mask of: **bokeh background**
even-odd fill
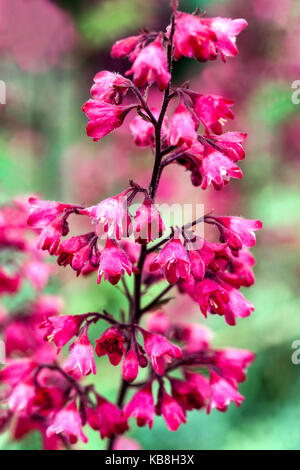
[[[221,213],[262,219],[265,229],[258,235],[256,277],[257,282],[245,295],[257,306],[252,316],[239,321],[236,327],[227,326],[221,317],[212,317],[205,322],[214,332],[214,345],[239,347],[255,350],[257,358],[241,388],[246,399],[240,410],[232,405],[226,413],[214,411],[208,416],[201,412],[190,412],[188,422],[175,433],[168,432],[161,418],[157,418],[152,431],[132,425],[129,435],[138,440],[144,449],[300,449],[300,365],[294,365],[291,360],[293,340],[300,339],[300,261],[299,257],[300,151],[300,106],[292,103],[292,82],[300,78],[300,5],[298,0],[181,0],[180,9],[191,12],[198,6],[210,16],[245,17],[249,24],[238,40],[240,55],[225,64],[219,61],[202,65],[194,61],[183,60],[175,65],[175,79],[179,84],[189,78],[197,90],[235,99],[236,120],[227,125],[227,129],[248,132],[246,160],[241,164],[245,178],[239,182],[232,181],[222,192],[206,191],[191,187],[189,176],[179,167],[170,168],[165,174],[158,199],[170,202],[203,202],[206,209]],[[94,74],[102,69],[125,71],[127,63],[110,59],[110,47],[114,41],[144,27],[161,28],[167,24],[169,15],[169,0],[23,0],[0,0],[0,79],[6,83],[6,104],[0,106],[0,202],[4,203],[17,195],[37,193],[46,198],[91,205],[123,189],[131,178],[141,183],[148,181],[151,155],[136,148],[129,136],[126,125],[97,145],[85,136],[86,119],[80,108],[87,99]],[[102,308],[116,313],[122,306],[122,297],[117,289],[105,283],[98,287],[94,277],[79,280],[67,269],[58,268],[47,290],[63,296],[66,313],[80,313]],[[97,386],[103,394],[114,400],[119,378],[119,370],[108,365],[105,357],[98,366]],[[7,433],[0,437],[0,449],[38,449],[42,445],[38,435],[32,434],[23,442],[12,442]],[[189,312],[194,321],[202,321],[200,312],[183,298],[167,307],[172,315],[181,317]],[[96,433],[91,433],[88,449],[104,448]],[[29,286],[19,295],[18,302],[31,295]]]

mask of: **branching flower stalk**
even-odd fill
[[[155,415],[162,415],[169,430],[176,431],[181,424],[186,422],[187,412],[193,409],[200,409],[225,411],[232,401],[240,406],[244,398],[238,391],[239,383],[246,379],[245,371],[255,358],[251,351],[230,348],[214,349],[211,344],[211,332],[203,325],[174,320],[165,313],[163,306],[171,300],[169,292],[191,296],[205,318],[209,314],[223,316],[228,325],[235,325],[238,318],[248,317],[255,308],[238,290],[254,283],[253,267],[256,262],[249,250],[255,243],[255,231],[261,228],[261,222],[234,216],[220,216],[210,213],[179,227],[166,227],[154,202],[163,170],[172,163],[190,172],[192,184],[204,190],[210,185],[219,191],[233,178],[242,178],[242,172],[236,163],[246,156],[242,144],[247,135],[239,132],[223,132],[224,121],[235,118],[231,109],[233,102],[220,96],[202,94],[190,89],[188,82],[178,87],[172,81],[172,64],[183,56],[204,62],[237,55],[236,36],[248,25],[244,19],[208,18],[198,13],[190,14],[179,12],[177,2],[173,2],[170,23],[164,32],[145,31],[117,42],[111,50],[114,58],[128,58],[133,65],[124,76],[106,71],[99,72],[95,77],[91,92],[92,97],[82,108],[88,118],[87,135],[98,141],[121,125],[134,110],[136,114],[129,124],[135,145],[153,148],[154,160],[151,179],[148,188],[144,188],[132,178],[123,192],[89,207],[30,198],[29,205],[22,204],[23,213],[29,213],[27,230],[38,234],[37,253],[47,252],[56,257],[60,266],[70,266],[79,277],[98,273],[97,282],[107,281],[115,286],[121,281],[121,289],[128,302],[128,315],[120,320],[107,311],[82,313],[78,315],[60,315],[59,310],[43,309],[43,319],[34,316],[35,306],[30,305],[21,320],[16,315],[0,324],[5,335],[18,322],[34,321],[33,344],[28,348],[18,344],[17,353],[21,353],[22,360],[16,357],[15,347],[10,348],[12,355],[0,378],[6,389],[2,399],[7,408],[1,419],[3,430],[15,416],[18,424],[15,438],[37,428],[42,433],[45,448],[70,447],[80,439],[87,443],[87,438],[82,429],[86,425],[99,432],[101,438],[108,438],[107,449],[121,449],[128,445],[122,436],[129,428],[130,418],[136,419],[138,425],[152,427]],[[122,363],[122,377],[116,403],[111,403],[99,393],[93,383],[85,386],[80,384],[81,378],[96,373],[95,352],[98,357],[107,356],[113,367]],[[69,219],[71,215],[89,217],[94,227],[90,232],[62,239],[69,234]],[[216,241],[212,243],[197,235],[194,229],[200,222],[215,227]],[[89,339],[89,327],[105,321],[109,328],[92,345]],[[163,280],[169,283],[144,306],[143,295]],[[18,281],[0,272],[10,293],[18,292]],[[162,93],[161,108],[151,106],[151,88]],[[67,360],[57,356],[49,342],[56,344],[58,354],[72,339]],[[133,216],[129,211],[137,195],[143,195],[144,199]],[[127,283],[126,276],[134,276],[133,291]],[[153,382],[158,384],[157,397],[153,396]],[[147,371],[140,380],[136,380],[142,368]],[[128,400],[127,392],[131,388],[136,393]],[[1,246],[9,245],[9,240],[4,239]],[[24,253],[31,250],[22,245]],[[3,217],[9,226],[9,217]],[[176,103],[175,112],[170,104]]]

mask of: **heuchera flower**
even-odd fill
[[[165,227],[159,212],[155,206],[151,201],[149,197],[146,196],[143,203],[137,210],[134,219],[133,230],[135,237],[135,242],[142,244],[147,244],[152,241],[156,239],[161,237],[165,229]]]
[[[187,108],[182,99],[172,117],[170,122],[169,145],[176,146],[187,145],[185,146],[190,147],[197,136],[197,132],[198,124],[197,120]]]
[[[135,144],[140,147],[154,146],[155,142],[155,130],[153,125],[150,121],[143,118],[142,116],[138,115],[131,121],[129,126],[131,132],[134,139]],[[162,124],[161,133],[161,138],[163,142],[166,138],[168,133],[167,117],[165,117]],[[158,119],[160,113],[158,108],[151,107],[150,110],[155,119]]]
[[[172,394],[173,398],[178,402],[184,411],[195,409],[200,409],[205,406],[205,401],[203,400],[203,396],[199,393],[197,389],[192,382],[172,378],[171,380]]]
[[[83,328],[75,342],[71,344],[69,356],[64,366],[64,370],[71,375],[78,379],[91,373],[96,374],[96,367],[94,357],[94,353],[93,348],[89,340],[87,332],[88,328],[86,324]]]
[[[222,134],[223,126],[227,119],[234,119],[234,115],[230,108],[234,103],[233,101],[224,98],[220,96],[212,95],[204,95],[191,92],[189,94],[193,101],[194,105],[194,109],[196,114],[204,126],[207,133],[208,134],[212,133],[217,135]]]
[[[61,237],[67,235],[69,231],[68,225],[64,217],[59,217],[43,229],[39,236],[37,245],[38,249],[44,250],[48,251],[51,256],[57,254],[58,249]]]
[[[226,56],[236,56],[238,53],[238,49],[236,45],[236,37],[248,24],[245,19],[234,19],[217,17],[215,18],[204,18],[202,19],[209,27],[211,31],[215,34],[216,38],[215,43],[216,49],[220,54],[221,58],[225,61]]]
[[[134,395],[130,401],[126,405],[124,409],[124,414],[127,419],[132,418],[136,419],[137,425],[141,427],[148,424],[150,430],[152,428],[155,412],[154,402],[152,394],[152,387],[151,382],[134,394]]]
[[[87,135],[92,138],[96,142],[117,128],[121,126],[126,116],[136,105],[121,106],[98,101],[99,100],[89,99],[82,107],[83,112],[85,113],[89,120],[86,129]]]
[[[103,275],[105,280],[107,280],[113,285],[117,284],[126,271],[129,276],[131,276],[132,272],[138,273],[138,269],[134,266],[131,263],[125,252],[120,248],[114,240],[107,238],[106,244],[101,254],[99,267],[98,274],[98,278],[97,282],[100,283]]]
[[[246,219],[239,217],[234,216],[230,217],[215,217],[215,220],[220,224],[228,230],[224,232],[224,237],[228,245],[228,246],[234,250],[240,250],[243,246],[247,247],[251,247],[255,245],[256,241],[256,237],[254,232],[262,228],[262,223],[258,220],[250,219]]]
[[[120,104],[124,95],[125,95],[132,83],[130,80],[126,79],[121,75],[117,73],[113,73],[108,71],[101,71],[95,75],[94,80],[94,84],[91,89],[91,94],[93,99],[116,105]]]
[[[128,211],[126,195],[128,194],[128,190],[126,190],[121,193],[113,197],[108,198],[95,205],[83,210],[82,213],[88,215],[96,224],[96,234],[101,237],[104,235],[119,240],[124,236],[129,236],[131,232],[131,219]]]
[[[164,337],[160,335],[152,334],[142,329],[142,333],[144,338],[144,344],[145,350],[151,362],[154,369],[158,374],[163,375],[165,370],[165,364],[173,358],[182,358],[182,353],[181,349],[177,346],[171,343]]]
[[[170,431],[176,431],[182,423],[186,423],[186,419],[185,414],[182,408],[178,402],[164,391],[161,406],[161,412],[163,416],[166,423],[167,427]]]
[[[204,280],[196,284],[195,293],[195,300],[199,303],[200,309],[204,316],[207,317],[207,312],[212,313],[216,313],[220,315],[224,314],[226,307],[229,301],[229,295],[226,289],[216,282],[210,279],[204,279]]]
[[[234,288],[230,288],[228,285],[227,290],[229,296],[229,300],[225,307],[224,314],[226,322],[230,325],[236,325],[236,318],[244,318],[250,315],[254,309],[254,305],[243,296],[240,291]]]
[[[97,398],[97,404],[96,408],[86,408],[87,412],[87,419],[90,426],[95,430],[99,431],[102,439],[108,437],[106,438],[110,438],[114,434],[121,434],[127,430],[128,430],[128,426],[127,421],[118,407],[110,402],[104,398],[98,395]]]
[[[228,348],[216,351],[216,354],[213,360],[214,364],[222,371],[222,376],[229,380],[233,380],[237,382],[243,382],[246,377],[246,370],[251,364],[255,360],[255,355],[252,351],[233,348]]]
[[[238,166],[222,153],[212,148],[208,148],[205,153],[200,170],[202,178],[201,188],[205,190],[211,183],[215,189],[219,190],[223,188],[228,182],[230,178],[242,179],[243,175],[243,172]]]
[[[111,54],[113,58],[123,58],[130,54],[136,46],[141,38],[142,38],[142,35],[134,35],[136,36],[131,36],[120,40],[115,43],[112,48]]]
[[[210,141],[213,141],[217,146],[219,150],[234,162],[244,159],[245,155],[245,152],[243,148],[242,143],[246,139],[247,135],[246,133],[236,132],[227,132],[221,135],[210,135],[209,137]]]
[[[136,378],[138,374],[139,368],[139,363],[137,354],[134,348],[132,346],[126,354],[124,360],[122,364],[122,375],[124,379],[125,380],[130,383],[134,381]]]
[[[89,441],[82,431],[82,421],[79,413],[77,409],[75,401],[72,401],[66,408],[62,409],[56,413],[54,415],[52,422],[45,432],[48,437],[54,436],[58,434],[62,434],[71,444],[75,444],[80,438],[85,444]]]
[[[28,199],[30,206],[30,214],[27,221],[28,225],[33,228],[39,229],[43,229],[50,224],[60,215],[61,215],[67,211],[75,209],[79,206],[61,203],[56,201],[41,200],[34,197]]]
[[[12,294],[18,291],[21,284],[21,278],[19,274],[17,273],[13,275],[7,273],[7,272],[0,268],[0,294]]]
[[[224,379],[214,371],[211,371],[210,376],[210,399],[209,404],[207,408],[207,413],[211,413],[210,412],[213,407],[222,412],[226,411],[228,407],[231,402],[235,402],[238,407],[241,406],[244,397],[238,392],[237,388],[233,383],[228,381]]]
[[[139,52],[132,65],[131,69],[126,72],[126,75],[133,75],[135,85],[140,88],[147,84],[151,85],[155,81],[161,91],[166,89],[169,83],[171,76],[167,68],[167,56],[161,42],[161,38],[159,36],[158,38]]]
[[[181,242],[179,238],[172,238],[161,250],[159,254],[154,258],[149,267],[150,271],[155,271],[159,268],[162,269],[167,280],[171,284],[175,284],[180,278],[184,279],[188,279],[190,272],[190,262],[185,248]]]
[[[104,332],[99,339],[96,340],[96,345],[95,350],[96,354],[100,357],[107,354],[110,361],[112,365],[118,365],[126,351],[124,344],[125,339],[123,335],[120,330],[116,327],[111,327]]]
[[[77,334],[84,318],[80,315],[62,315],[60,316],[51,316],[45,319],[43,323],[39,327],[45,329],[45,338],[49,341],[53,341],[56,345],[58,349],[58,352]]]
[[[30,413],[31,408],[33,404],[33,400],[35,395],[35,388],[33,384],[29,382],[27,383],[21,382],[15,386],[13,390],[8,399],[8,405],[9,409],[15,413],[19,413],[23,412],[26,413]]]

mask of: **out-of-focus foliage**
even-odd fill
[[[264,229],[258,237],[256,277],[256,284],[246,296],[257,306],[252,316],[239,322],[236,327],[230,327],[218,318],[210,318],[207,323],[215,333],[215,344],[253,349],[258,357],[241,389],[246,399],[241,409],[232,407],[224,414],[213,411],[210,417],[194,411],[187,423],[175,433],[168,432],[159,417],[152,432],[133,426],[130,435],[139,440],[145,449],[300,449],[300,367],[291,363],[292,342],[300,337],[300,261],[299,257],[300,151],[299,140],[300,106],[291,102],[291,83],[300,77],[286,52],[298,13],[296,0],[247,0],[184,0],[181,6],[191,12],[198,6],[212,16],[245,17],[250,24],[239,44],[241,54],[237,64],[208,64],[204,67],[193,63],[194,82],[200,91],[203,85],[212,93],[219,93],[236,100],[235,110],[241,130],[249,133],[246,159],[243,164],[244,180],[231,184],[221,193],[208,192],[204,200],[200,190],[190,187],[188,178],[179,168],[169,174],[168,197],[176,202],[176,193],[181,193],[191,200],[199,200],[218,211],[258,218],[264,222]],[[145,23],[159,25],[167,22],[168,0],[128,0],[77,2],[67,1],[55,3],[63,7],[73,22],[77,37],[73,46],[47,71],[30,72],[21,68],[12,56],[6,55],[1,59],[0,79],[7,83],[7,105],[0,105],[0,202],[5,201],[18,194],[39,192],[43,197],[91,204],[123,187],[131,177],[147,168],[144,153],[136,150],[131,142],[121,134],[106,138],[103,144],[92,144],[85,135],[85,119],[80,107],[87,98],[93,75],[101,69],[122,67],[119,61],[112,61],[109,55],[110,44],[117,39],[144,27]],[[69,271],[60,269],[50,288],[63,296],[69,313],[79,313],[105,307],[114,314],[124,307],[119,291],[105,284],[97,286],[94,279],[77,281]],[[103,394],[114,399],[119,378],[119,369],[110,367],[104,358],[98,364],[97,385]],[[6,434],[0,438],[0,447],[12,449],[35,449],[40,447],[39,437],[34,433],[21,443],[11,442]],[[93,432],[87,448],[95,449],[104,445]],[[184,80],[186,71],[184,62],[176,66],[177,77]],[[122,153],[114,149],[113,138],[120,138]],[[200,312],[196,312],[193,319],[200,319]],[[231,70],[232,76],[225,75]]]

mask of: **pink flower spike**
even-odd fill
[[[100,283],[103,275],[105,280],[107,280],[113,285],[117,284],[126,271],[128,275],[131,276],[132,272],[138,273],[138,269],[134,266],[131,263],[125,252],[120,248],[114,240],[107,238],[106,244],[101,254],[99,267],[98,274],[98,278],[97,282]]]
[[[133,75],[135,85],[140,88],[147,84],[151,85],[155,81],[161,91],[165,90],[170,82],[171,76],[167,68],[167,55],[161,43],[160,36],[156,40],[141,50],[135,59],[131,69],[126,72],[126,75]]]
[[[40,328],[46,329],[44,338],[55,343],[58,349],[58,352],[77,334],[84,318],[80,315],[62,315],[60,316],[49,316],[40,326]]]
[[[172,117],[170,122],[169,145],[176,146],[180,146],[185,145],[188,147],[190,147],[197,137],[197,133],[198,123],[197,119],[187,108],[182,99]]]
[[[185,414],[182,408],[178,402],[164,391],[161,407],[161,411],[166,423],[167,427],[170,431],[176,431],[182,423],[186,423],[186,419]]]
[[[154,369],[158,374],[163,375],[165,370],[165,364],[169,362],[174,358],[182,358],[182,353],[181,349],[177,346],[169,342],[166,338],[161,335],[152,334],[144,330],[141,330],[144,338],[144,344],[145,350],[151,362]]]
[[[134,219],[133,230],[135,237],[135,242],[142,244],[147,244],[152,241],[156,239],[161,237],[165,229],[165,227],[159,212],[155,206],[151,201],[149,197],[146,196],[143,203],[136,212]]]
[[[244,398],[238,391],[236,387],[230,382],[224,379],[217,374],[213,370],[210,373],[210,389],[211,397],[207,409],[207,413],[209,414],[212,408],[216,408],[218,410],[223,412],[227,410],[228,407],[231,402],[235,402],[238,407],[240,407],[244,399]]]
[[[96,345],[95,350],[96,354],[100,357],[107,354],[110,361],[112,365],[116,366],[120,363],[122,358],[126,351],[124,344],[125,339],[123,335],[120,330],[116,327],[111,327],[104,332],[99,339],[96,340]]]
[[[82,429],[82,421],[79,413],[77,409],[75,401],[72,401],[67,407],[62,409],[55,414],[51,424],[47,427],[46,433],[47,437],[50,437],[61,434],[69,440],[70,444],[74,444],[78,441],[79,437],[84,443],[88,443],[88,438],[83,434]]]
[[[87,135],[92,138],[96,142],[117,128],[121,126],[126,116],[137,105],[122,106],[106,103],[99,102],[98,100],[90,99],[82,107],[83,112],[87,115],[89,121],[86,128]]]
[[[129,383],[133,382],[136,378],[138,374],[139,368],[139,363],[137,355],[135,350],[132,346],[129,351],[126,354],[124,360],[122,364],[122,375],[125,381],[129,382]]]
[[[185,248],[181,242],[179,238],[173,238],[164,246],[158,255],[154,259],[151,263],[149,267],[150,271],[155,271],[159,268],[161,268],[167,280],[170,284],[175,284],[180,278],[187,280],[189,276],[191,268],[187,253]]]
[[[94,80],[94,84],[91,89],[91,94],[93,99],[116,105],[120,104],[122,100],[128,89],[132,84],[131,80],[126,79],[121,75],[117,73],[113,73],[108,71],[101,71],[95,75]]]
[[[148,424],[150,430],[152,427],[155,414],[154,402],[152,394],[152,384],[150,383],[144,387],[137,392],[135,394],[130,401],[124,408],[124,414],[127,419],[132,418],[136,419],[138,427],[144,426]]]
[[[78,338],[75,342],[71,344],[70,349],[70,353],[67,361],[64,366],[64,370],[69,374],[73,376],[78,379],[91,373],[96,374],[96,367],[94,357],[94,353],[93,348],[89,340],[88,335],[88,327],[89,326],[85,325],[80,333]]]

